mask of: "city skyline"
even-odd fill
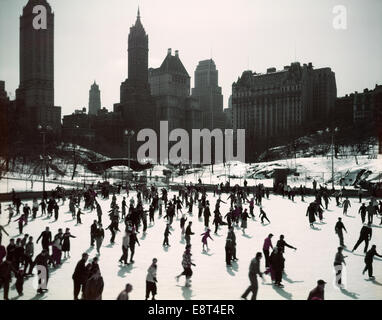
[[[149,67],[158,68],[168,49],[179,50],[180,57],[191,77],[191,87],[194,88],[194,72],[199,61],[213,58],[219,71],[219,84],[223,89],[224,107],[228,107],[228,98],[232,91],[232,85],[245,69],[263,73],[270,67],[281,69],[295,60],[305,63],[312,62],[315,67],[328,66],[336,73],[338,96],[368,88],[372,89],[382,78],[382,45],[377,40],[378,32],[382,27],[378,12],[382,12],[382,4],[372,0],[367,7],[349,0],[342,3],[347,9],[347,30],[334,30],[332,23],[335,16],[332,11],[337,2],[330,0],[307,4],[301,1],[291,1],[287,3],[258,1],[220,2],[218,8],[216,0],[201,4],[182,1],[165,0],[159,3],[149,0],[124,2],[120,0],[104,2],[99,1],[85,2],[49,0],[56,18],[55,26],[55,105],[62,107],[62,115],[69,114],[76,109],[87,107],[89,86],[95,81],[100,85],[102,105],[112,112],[112,104],[119,102],[119,85],[127,76],[127,41],[129,28],[134,24],[139,4],[143,23],[149,38]],[[0,0],[0,40],[9,45],[0,47],[0,79],[6,81],[6,89],[14,100],[19,81],[19,45],[18,41],[19,17],[27,0]],[[68,51],[68,45],[76,49]],[[300,24],[305,28],[298,28]]]

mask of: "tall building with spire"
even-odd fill
[[[28,123],[33,127],[39,125],[50,125],[58,132],[61,127],[61,107],[54,107],[54,14],[50,5],[46,0],[29,0],[23,9],[23,13],[20,17],[20,85],[16,92],[17,105],[23,110],[22,114],[26,123]],[[34,20],[37,14],[32,12],[36,6],[41,6],[45,8],[46,12],[46,28],[36,28]]]
[[[89,99],[88,114],[91,115],[97,115],[99,110],[101,109],[101,103],[99,86],[97,85],[95,81],[94,81],[89,92]]]
[[[225,129],[225,116],[223,110],[223,100],[222,89],[218,85],[218,71],[215,64],[215,62],[211,59],[200,61],[195,71],[195,88],[192,89],[192,96],[199,100],[200,107],[203,113],[203,127],[212,130],[216,128]]]
[[[120,103],[114,104],[114,112],[119,113],[124,122],[125,128],[121,128],[121,138],[123,138],[123,131],[126,129],[131,129],[137,132],[142,129],[147,128],[156,129],[155,120],[155,102],[151,96],[150,92],[150,88],[148,80],[148,54],[149,50],[148,43],[148,37],[141,21],[140,11],[138,7],[138,12],[136,22],[130,29],[128,40],[128,78],[121,84],[120,91]],[[139,146],[133,145],[133,152]],[[132,139],[134,142],[136,139]]]

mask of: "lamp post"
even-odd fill
[[[39,130],[42,135],[43,149],[43,153],[42,157],[43,163],[43,198],[44,200],[45,188],[45,183],[46,165],[46,134],[47,132],[52,130],[53,129],[49,126],[46,126],[38,125],[37,129]]]
[[[338,133],[338,129],[337,127],[331,130],[328,128],[327,127],[326,131],[331,133],[331,161],[332,179],[332,190],[334,190],[334,136],[337,131]]]
[[[126,129],[124,132],[125,137],[127,137],[128,141],[128,178],[130,178],[131,170],[130,163],[131,165],[131,153],[130,155],[131,149],[131,145],[130,141],[131,137],[133,137],[135,133],[134,130],[130,130]]]

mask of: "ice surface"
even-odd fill
[[[121,248],[122,234],[118,232],[115,245],[110,245],[110,232],[106,230],[99,263],[105,284],[103,299],[115,299],[129,281],[134,288],[129,297],[134,300],[144,299],[146,273],[153,257],[158,258],[158,292],[157,299],[191,299],[195,300],[212,299],[216,300],[239,299],[249,284],[248,269],[250,261],[258,251],[262,251],[263,241],[270,232],[274,234],[273,245],[283,233],[287,242],[296,247],[297,251],[287,248],[284,256],[286,260],[285,267],[286,275],[282,281],[286,288],[278,289],[272,287],[270,277],[265,275],[265,283],[259,282],[258,300],[306,299],[310,290],[314,288],[318,279],[323,279],[328,283],[325,292],[325,299],[382,299],[382,263],[380,258],[374,259],[374,268],[375,282],[369,281],[367,275],[362,275],[364,264],[363,245],[359,247],[355,253],[343,252],[348,256],[346,271],[346,291],[340,291],[333,286],[334,279],[333,262],[339,242],[334,230],[334,225],[338,217],[342,216],[342,208],[336,207],[333,199],[324,215],[325,219],[323,224],[317,223],[315,231],[310,228],[306,215],[306,209],[311,197],[306,197],[306,202],[301,202],[299,197],[295,197],[295,203],[287,199],[271,194],[270,200],[264,199],[263,206],[272,224],[261,225],[258,218],[259,208],[255,207],[256,221],[248,220],[247,235],[243,235],[240,229],[236,229],[238,262],[231,268],[226,268],[224,251],[227,227],[221,227],[217,236],[211,233],[214,240],[208,242],[210,250],[203,254],[200,234],[204,231],[204,223],[197,218],[197,206],[194,207],[193,216],[188,218],[193,222],[194,235],[191,239],[194,264],[191,289],[184,287],[184,277],[177,283],[174,277],[182,271],[181,261],[185,244],[181,239],[181,234],[178,220],[174,220],[172,234],[169,238],[171,247],[165,250],[162,246],[165,221],[156,214],[155,225],[148,228],[146,237],[142,235],[142,227],[138,236],[141,246],[136,246],[135,263],[124,268],[118,262],[122,252]],[[83,224],[78,226],[68,211],[68,201],[60,209],[59,221],[39,217],[25,227],[24,232],[33,236],[35,240],[46,226],[50,227],[54,236],[59,228],[70,228],[76,239],[71,239],[71,258],[65,260],[61,267],[52,270],[48,286],[49,291],[41,296],[37,296],[33,284],[33,277],[24,283],[24,296],[18,298],[22,300],[37,299],[73,299],[73,287],[72,276],[75,266],[84,251],[90,252],[89,262],[95,255],[95,249],[90,249],[90,225],[96,217],[96,213],[87,212],[82,218]],[[345,243],[351,250],[358,238],[362,224],[360,217],[357,213],[359,207],[358,200],[351,199],[350,217],[343,216],[343,221],[348,231],[345,235]],[[382,253],[382,230],[379,218],[374,220],[372,244],[376,244],[378,253]],[[107,213],[111,200],[99,200],[104,211],[103,222],[104,226],[108,226],[109,219]],[[11,222],[11,226],[4,226],[12,237],[18,237],[17,222]],[[5,203],[3,203],[0,224],[6,225],[8,216]],[[17,298],[17,294],[12,281],[10,298]],[[228,208],[228,204],[221,204],[221,213],[225,216]],[[211,193],[208,197],[213,209],[216,200]],[[35,248],[35,255],[41,251],[40,242]],[[9,239],[4,233],[3,242],[6,246]],[[122,199],[123,194],[116,198],[119,204]],[[260,267],[264,272],[264,258]],[[122,223],[119,228],[124,231]],[[224,201],[227,196],[221,197]]]

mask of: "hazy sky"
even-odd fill
[[[141,9],[142,22],[149,37],[149,67],[159,67],[169,49],[178,50],[181,59],[191,77],[192,88],[194,84],[194,71],[199,61],[213,57],[219,71],[219,85],[223,87],[224,107],[227,107],[232,84],[245,69],[264,73],[269,66],[279,69],[295,60],[304,63],[312,62],[315,67],[331,67],[336,74],[338,96],[348,93],[374,87],[376,83],[382,84],[382,0],[377,0],[181,0],[49,0],[55,14],[55,104],[62,107],[62,115],[73,113],[75,109],[88,106],[88,90],[95,79],[100,86],[102,106],[112,110],[113,104],[119,102],[120,83],[127,78],[127,40],[130,27],[135,23],[138,4]],[[0,0],[0,80],[6,80],[6,90],[14,95],[19,83],[19,17],[27,0]],[[333,26],[333,8],[337,5],[344,5],[347,10],[347,30],[336,30]]]

